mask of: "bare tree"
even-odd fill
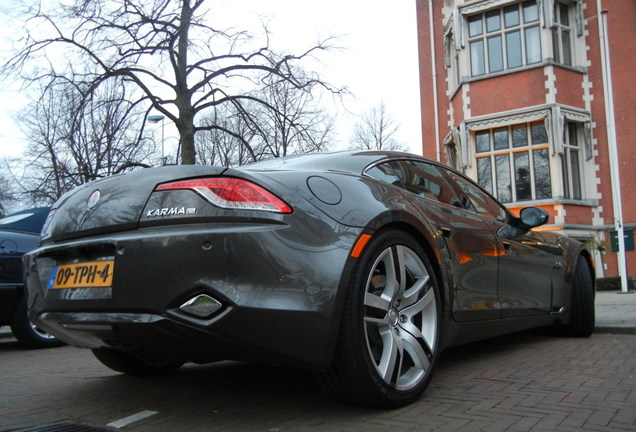
[[[17,195],[14,187],[14,183],[11,181],[10,177],[5,174],[9,171],[5,169],[3,172],[0,172],[0,218],[4,217],[5,215],[9,213],[13,206],[17,201]]]
[[[276,109],[244,89],[258,85],[272,75],[298,89],[306,89],[317,83],[337,93],[315,76],[296,76],[292,65],[328,47],[329,40],[319,43],[298,55],[277,55],[269,49],[266,27],[263,42],[257,45],[247,32],[212,28],[206,20],[205,0],[77,0],[70,6],[60,3],[50,10],[31,10],[24,26],[26,33],[22,49],[4,65],[4,72],[20,73],[28,79],[52,81],[67,80],[86,87],[86,101],[106,83],[114,79],[120,80],[137,91],[132,100],[135,104],[144,103],[148,110],[155,109],[175,124],[180,136],[181,163],[194,164],[196,159],[194,134],[203,130],[215,130],[232,135],[222,124],[196,123],[196,116],[225,104],[233,104],[240,114],[246,113],[243,107],[246,101],[251,101],[269,109]],[[48,64],[45,70],[34,68],[34,64]],[[91,65],[84,69],[77,65]]]
[[[382,101],[379,106],[371,109],[360,116],[360,120],[354,125],[354,132],[350,149],[357,150],[398,150],[405,151],[408,147],[397,140],[396,135],[399,130],[399,125],[390,115],[387,111],[385,104]]]
[[[299,89],[289,82],[272,76],[266,82],[267,86],[258,90],[254,98],[265,102],[266,105],[249,100],[240,107],[240,111],[233,106],[229,109],[220,106],[211,114],[212,118],[205,117],[204,122],[222,127],[224,132],[217,130],[206,131],[198,135],[197,144],[198,160],[204,163],[218,163],[224,166],[235,166],[250,162],[293,154],[313,152],[326,150],[333,141],[334,129],[334,121],[316,101],[316,96],[309,88]],[[295,76],[302,76],[303,72],[297,69]],[[231,134],[223,133],[231,130]]]
[[[34,108],[26,112],[20,122],[29,142],[25,157],[25,179],[21,182],[25,191],[35,202],[52,203],[67,191],[77,186],[93,180],[122,172],[138,166],[150,166],[155,149],[149,139],[141,139],[137,133],[138,125],[142,123],[145,113],[126,100],[125,85],[113,81],[90,93],[90,98],[72,83],[48,87],[41,98],[33,104]]]
[[[268,85],[262,92],[259,98],[266,101],[268,106],[275,108],[264,110],[261,114],[256,116],[257,134],[257,140],[261,141],[259,159],[287,156],[292,154],[314,152],[327,150],[329,146],[333,141],[334,127],[334,120],[315,101],[315,95],[311,92],[312,88],[299,89],[288,81],[270,77]],[[302,76],[302,71],[298,70],[295,76]]]
[[[253,124],[247,121],[245,116],[235,110],[233,106],[220,106],[209,115],[203,118],[203,124],[215,125],[219,127],[201,131],[196,136],[197,162],[203,164],[229,167],[242,165],[257,160],[253,142],[255,134]]]

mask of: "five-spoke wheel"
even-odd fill
[[[407,390],[417,386],[425,377],[430,368],[437,337],[437,294],[433,288],[430,274],[420,257],[409,247],[401,245],[392,245],[385,249],[373,264],[366,286],[364,298],[364,322],[365,338],[370,357],[378,373],[387,384],[398,390]]]
[[[441,304],[439,291],[431,264],[421,245],[410,236],[402,231],[388,230],[374,236],[359,259],[352,275],[344,310],[339,341],[333,367],[321,377],[322,382],[333,392],[343,398],[358,403],[389,408],[405,405],[415,400],[427,385],[437,362],[441,312]]]

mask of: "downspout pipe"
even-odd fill
[[[621,187],[615,121],[614,104],[610,55],[608,39],[608,34],[607,11],[602,9],[602,0],[597,0],[597,11],[600,11],[599,28],[600,45],[601,51],[601,59],[606,117],[606,124],[608,143],[613,204],[614,222],[618,243],[618,261],[619,273],[621,280],[621,289],[623,293],[629,292],[625,251],[624,223],[623,220],[621,194]]]
[[[433,9],[433,0],[428,0],[430,43],[432,71],[433,96],[434,120],[436,155],[436,160],[441,163],[441,150],[439,126],[439,112],[438,95],[437,72],[436,61],[437,58],[435,48],[434,24]]]

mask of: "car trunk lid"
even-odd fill
[[[84,236],[117,231],[136,229],[143,210],[149,197],[158,184],[181,179],[220,175],[226,170],[221,167],[197,166],[167,166],[163,167],[137,170],[126,174],[112,176],[83,185],[64,195],[54,206],[43,229],[42,238],[44,244]]]

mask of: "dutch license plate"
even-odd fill
[[[48,289],[88,288],[99,287],[111,287],[114,273],[114,260],[103,260],[101,261],[95,261],[61,265],[54,267],[49,283]]]

